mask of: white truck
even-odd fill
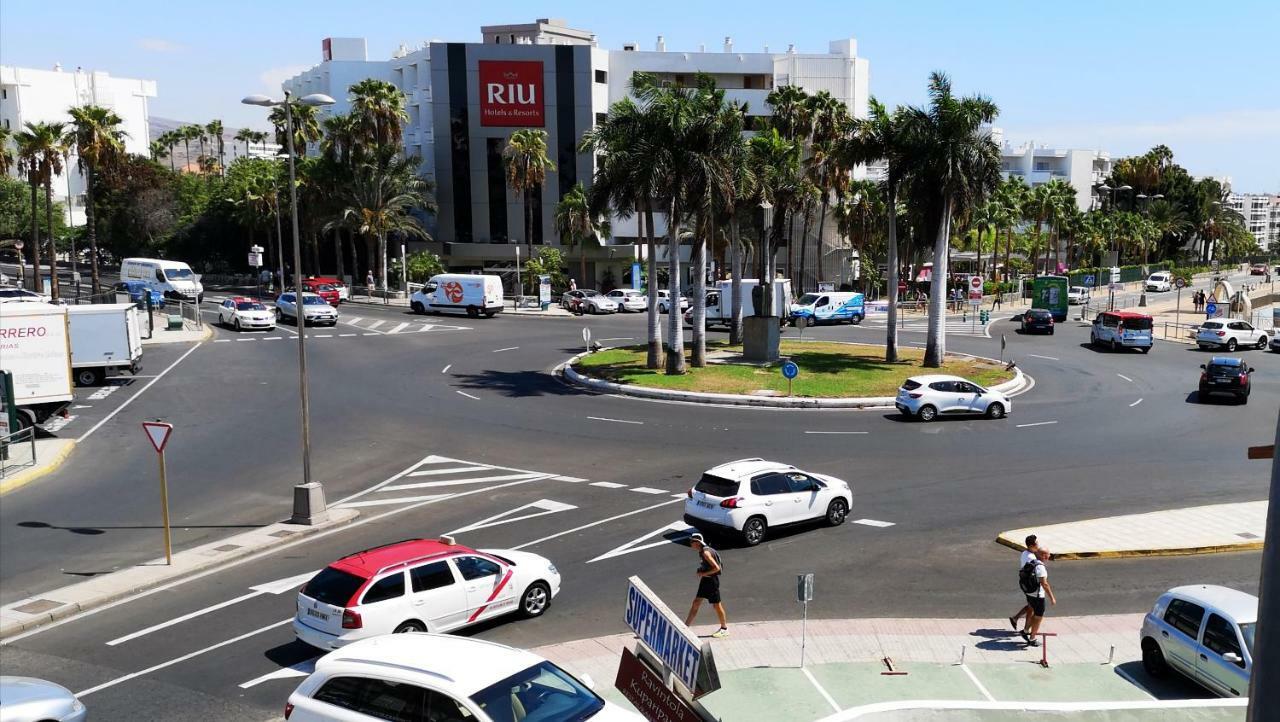
[[[709,289],[707,293],[706,325],[728,327],[732,320],[732,280],[717,281],[715,289]],[[773,284],[772,315],[778,318],[781,326],[789,320],[793,300],[790,279],[775,279]],[[743,294],[742,313],[744,318],[755,315],[755,298],[758,294],[760,284],[757,279],[741,279],[741,286]],[[692,309],[685,313],[686,324],[692,322]]]
[[[7,417],[0,422],[11,432],[39,424],[64,408],[73,399],[70,337],[67,307],[36,303],[12,303],[0,305],[0,369],[13,375],[13,399],[4,398],[4,404],[16,407],[17,429],[8,429]]]
[[[133,303],[78,305],[67,307],[71,340],[73,379],[78,386],[101,385],[109,373],[127,370],[135,374],[141,370],[142,347],[141,314]]]
[[[471,317],[484,316],[489,319],[503,310],[503,291],[500,277],[493,275],[467,274],[439,274],[430,278],[421,289],[410,295],[410,307],[416,313],[464,312]]]

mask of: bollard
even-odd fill
[[[960,658],[959,665],[964,665],[965,661],[966,646],[962,645],[960,653]]]
[[[1111,644],[1109,656],[1107,664],[1112,666],[1114,663],[1115,646]]]

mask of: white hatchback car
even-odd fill
[[[899,389],[895,402],[897,408],[904,416],[913,416],[924,422],[933,421],[940,415],[982,414],[989,418],[996,419],[1002,418],[1011,411],[1011,402],[1008,396],[986,388],[960,377],[947,375],[924,375],[907,379]]]
[[[647,295],[644,291],[633,289],[616,289],[607,293],[606,297],[616,302],[622,312],[642,312],[648,310],[648,302]]]
[[[687,494],[684,517],[687,524],[710,533],[730,531],[739,533],[749,547],[763,542],[769,528],[823,519],[828,525],[837,526],[844,522],[852,505],[852,493],[847,483],[835,477],[802,471],[790,465],[753,457],[722,464],[706,471]]]
[[[671,295],[669,290],[658,290],[658,307],[659,313],[665,314],[670,312],[672,304],[671,299]],[[681,295],[679,299],[680,312],[687,311],[690,307],[690,303],[688,297]]]
[[[594,722],[643,722],[643,718],[602,699],[590,689],[593,683],[588,676],[581,680],[536,654],[487,641],[449,635],[408,634],[383,636],[362,641],[318,659],[313,673],[290,695],[283,716],[291,722],[396,720],[406,722],[487,722],[587,720]]]
[[[1269,337],[1265,330],[1254,328],[1249,322],[1233,319],[1211,319],[1203,322],[1196,333],[1195,339],[1198,346],[1203,349],[1221,348],[1233,353],[1237,347],[1248,348],[1267,349]]]
[[[1141,645],[1144,668],[1153,676],[1160,676],[1172,668],[1221,697],[1244,697],[1248,693],[1258,609],[1258,597],[1237,590],[1215,585],[1193,585],[1174,588],[1161,595],[1144,619],[1141,632]]]

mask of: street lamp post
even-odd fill
[[[1103,184],[1096,189],[1108,193],[1111,201],[1108,205],[1110,209],[1108,213],[1114,212],[1115,198],[1115,194],[1119,191],[1131,191],[1133,187],[1127,184],[1114,188]],[[1111,240],[1112,265],[1118,265],[1119,261],[1118,251],[1115,241],[1114,229]],[[1109,295],[1108,310],[1114,310],[1114,284],[1109,283]]]
[[[309,404],[305,343],[306,334],[305,313],[300,309],[296,315],[298,319],[299,382],[301,411],[301,429],[303,482],[294,486],[292,523],[312,525],[326,521],[328,516],[322,484],[312,481],[310,465]],[[285,110],[292,226],[296,304],[301,307],[304,301],[300,284],[295,282],[301,271],[301,257],[295,171],[295,149],[291,99],[291,94],[286,90],[284,100],[275,100],[263,95],[253,95],[243,98],[242,103],[266,107],[284,106]],[[298,102],[310,106],[323,106],[335,104],[334,98],[321,94],[311,94],[301,98]]]
[[[1141,201],[1145,201],[1142,205],[1144,211],[1149,209],[1149,201],[1164,198],[1163,194],[1158,194],[1150,195],[1139,193],[1136,198]],[[1141,291],[1139,306],[1144,308],[1147,304],[1146,299],[1146,284],[1144,280]],[[1148,270],[1146,262],[1146,251],[1144,247],[1144,254],[1143,275],[1147,274]]]

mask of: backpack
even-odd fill
[[[1019,571],[1019,575],[1018,579],[1020,588],[1024,594],[1033,595],[1039,592],[1041,585],[1040,581],[1036,574],[1036,566],[1041,563],[1039,560],[1032,560],[1023,566]]]

